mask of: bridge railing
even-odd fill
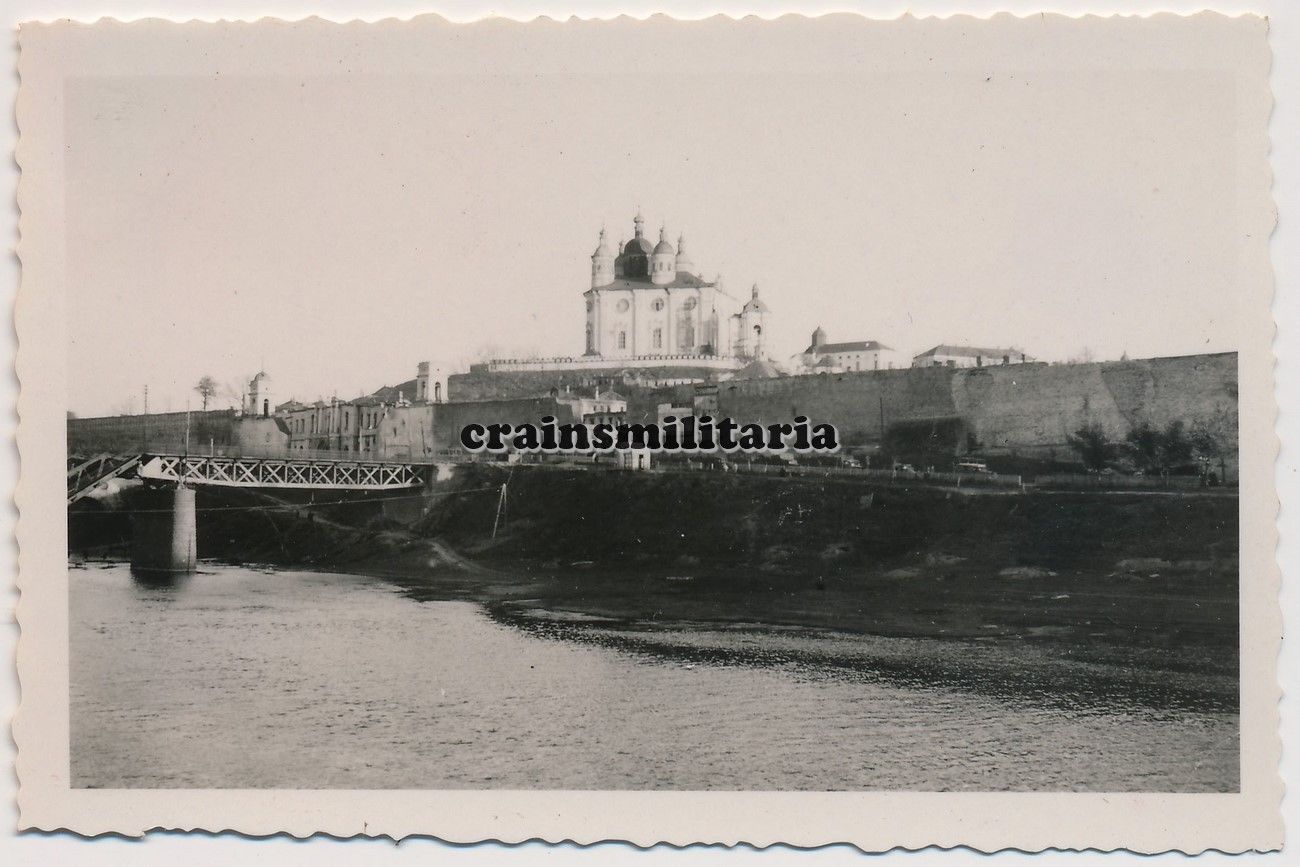
[[[192,444],[187,448],[184,443],[151,443],[145,451],[149,454],[175,456],[243,458],[256,458],[274,460],[317,461],[400,464],[422,464],[438,462],[445,459],[429,457],[414,457],[383,455],[361,451],[306,449],[295,449],[284,446],[233,445],[202,447]]]

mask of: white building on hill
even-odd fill
[[[997,348],[944,345],[939,345],[914,357],[912,361],[912,367],[979,367],[1025,363],[1035,360],[1025,354],[1023,350],[1012,348]]]
[[[890,347],[873,340],[829,343],[824,330],[819,326],[812,334],[810,346],[794,358],[794,363],[803,373],[868,371],[894,368],[899,365],[898,353]]]
[[[656,359],[681,361],[692,358],[728,360],[734,368],[763,354],[767,309],[754,285],[748,299],[742,301],[724,289],[720,280],[705,280],[686,251],[681,236],[675,248],[661,228],[657,245],[644,235],[644,219],[639,213],[634,220],[634,236],[616,251],[609,246],[604,230],[592,258],[591,287],[584,295],[586,311],[586,357],[652,363]]]

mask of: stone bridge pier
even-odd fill
[[[141,507],[131,515],[133,527],[131,569],[136,572],[155,575],[193,573],[196,568],[196,520],[195,489],[183,485],[151,489],[141,499]]]

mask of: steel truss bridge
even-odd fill
[[[69,458],[68,481],[68,504],[87,496],[95,487],[115,478],[132,478],[197,486],[292,489],[381,491],[416,488],[424,484],[428,466],[418,463],[315,456],[299,458],[279,457],[197,455],[150,453],[102,454],[87,458]]]

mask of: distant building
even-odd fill
[[[556,398],[559,403],[566,404],[570,407],[573,417],[587,424],[617,424],[625,421],[627,412],[627,399],[615,391],[596,388],[590,396],[569,392],[559,393]]]
[[[1033,361],[1023,350],[1012,348],[996,348],[947,345],[939,345],[914,357],[912,363],[912,367],[979,367],[1025,363]]]
[[[264,371],[260,371],[249,381],[243,412],[245,416],[251,416],[270,417],[272,413],[271,394],[271,383],[269,375]]]
[[[749,299],[743,303],[724,289],[719,280],[704,280],[685,248],[684,237],[679,237],[676,247],[666,239],[666,231],[661,228],[657,245],[645,237],[643,217],[638,213],[634,220],[634,237],[614,251],[609,245],[603,229],[592,257],[591,287],[586,293],[586,357],[617,359],[683,358],[692,356],[743,359],[762,357],[767,310],[754,286]]]
[[[794,360],[803,373],[866,371],[889,369],[898,366],[897,353],[890,347],[873,340],[828,343],[825,331],[820,326],[812,333],[810,345]]]
[[[382,450],[379,433],[382,424],[394,409],[413,406],[422,407],[441,399],[440,384],[431,381],[429,362],[420,362],[417,366],[417,377],[391,386],[384,386],[370,394],[350,400],[319,400],[309,405],[291,399],[275,408],[275,414],[284,419],[289,432],[289,449],[296,451],[328,450],[376,455]]]
[[[290,438],[287,418],[258,415],[245,415],[237,421],[235,428],[235,443],[243,454],[277,456],[282,455],[289,446]],[[205,443],[196,443],[196,450],[201,452]]]
[[[775,379],[785,375],[774,363],[767,359],[755,359],[730,375],[723,378],[729,381],[763,379]]]

